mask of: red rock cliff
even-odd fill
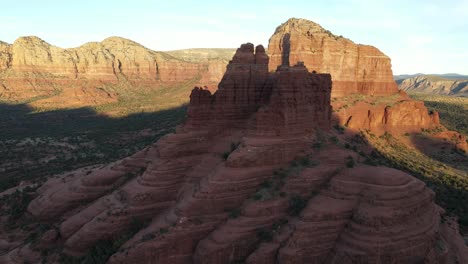
[[[269,70],[275,70],[278,65],[292,65],[302,60],[309,70],[328,73],[332,74],[333,84],[332,97],[340,97],[356,93],[368,95],[390,95],[396,93],[398,89],[392,74],[390,58],[373,46],[356,44],[350,40],[340,36],[336,36],[316,23],[303,19],[291,18],[277,28],[269,41],[268,52],[270,56]]]

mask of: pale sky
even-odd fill
[[[131,39],[153,50],[167,50],[205,47],[234,48],[246,42],[268,46],[268,40],[277,26],[291,17],[304,18],[320,24],[337,35],[342,35],[358,43],[376,46],[391,58],[394,74],[413,73],[453,73],[468,74],[468,0],[367,0],[337,0],[317,1],[253,0],[247,1],[237,0],[191,1],[169,0],[132,0],[126,1],[112,0],[78,0],[72,1],[60,0],[0,1],[0,40],[11,43],[20,36],[35,35],[54,45],[65,48],[75,47],[90,41],[100,41],[110,36],[119,36]]]

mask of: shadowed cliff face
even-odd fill
[[[289,58],[291,45],[290,42],[290,35],[291,34],[287,33],[283,36],[282,45],[282,58],[281,65],[290,66],[290,60]]]
[[[213,94],[208,90],[200,88],[192,89],[187,121],[173,133],[128,158],[85,172],[76,171],[61,178],[50,179],[38,191],[39,195],[27,207],[34,219],[54,223],[55,228],[45,231],[36,242],[8,248],[8,253],[0,256],[0,261],[7,263],[17,259],[35,263],[41,250],[62,245],[65,254],[76,256],[95,256],[93,252],[112,252],[112,257],[105,255],[98,261],[113,263],[230,263],[235,262],[258,263],[354,263],[415,263],[433,260],[443,263],[451,251],[439,251],[437,245],[449,246],[441,237],[440,208],[434,204],[434,194],[420,181],[401,171],[385,167],[364,165],[362,156],[338,143],[342,140],[357,140],[353,133],[341,136],[329,129],[332,121],[330,100],[332,88],[331,75],[310,73],[304,65],[282,66],[272,73],[268,72],[269,59],[263,47],[247,43],[239,48],[229,65],[217,91]],[[134,228],[133,221],[148,222],[145,227]],[[358,140],[363,148],[368,148],[363,140]]]

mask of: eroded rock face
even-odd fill
[[[215,60],[197,63],[180,60],[165,53],[150,50],[137,43],[127,39],[116,37],[111,37],[99,42],[93,42],[87,43],[77,48],[64,49],[51,45],[37,37],[21,37],[12,44],[0,43],[0,96],[7,99],[15,100],[28,98],[41,95],[51,95],[58,90],[63,90],[65,94],[59,100],[71,100],[70,104],[81,99],[72,93],[76,90],[85,90],[93,95],[88,98],[91,105],[116,100],[115,96],[109,99],[106,95],[101,96],[98,88],[107,85],[115,85],[120,84],[128,88],[155,87],[176,85],[189,81],[204,80],[211,84],[219,81],[219,62]],[[101,98],[101,101],[93,102],[90,98]]]
[[[357,263],[412,263],[444,258],[448,253],[437,252],[436,243],[443,243],[438,234],[440,220],[439,209],[434,203],[434,195],[422,182],[399,170],[361,165],[359,154],[332,143],[318,148],[314,147],[329,131],[331,120],[330,111],[331,75],[310,73],[304,65],[279,67],[275,73],[267,73],[268,57],[260,45],[244,44],[237,50],[216,93],[198,87],[192,91],[187,122],[173,134],[168,135],[139,153],[118,162],[88,171],[75,172],[63,178],[51,179],[39,189],[40,195],[27,208],[33,216],[43,221],[56,223],[59,234],[47,231],[40,240],[40,248],[47,248],[46,242],[62,243],[66,254],[82,256],[100,240],[116,238],[131,226],[134,220],[151,222],[135,234],[109,259],[108,263],[228,263],[244,261],[248,263]],[[0,256],[1,263],[15,263],[19,260],[31,261],[38,257],[36,245],[26,244]],[[355,167],[348,165],[351,159]]]
[[[393,263],[412,263],[423,262],[428,252],[433,246],[439,226],[439,209],[434,204],[434,193],[424,186],[422,182],[400,171],[383,167],[375,167],[359,166],[341,172],[331,180],[329,188],[310,200],[286,246],[280,249],[279,256],[281,263],[352,263]]]
[[[353,104],[351,102],[343,106],[342,102],[336,103],[334,109],[338,109],[334,113],[340,125],[357,131],[362,130],[368,130],[377,135],[381,135],[387,132],[396,135],[402,135],[406,133],[420,133],[422,129],[433,129],[440,126],[438,113],[429,111],[424,105],[423,101],[416,101],[404,96],[396,98],[390,99],[389,102],[375,102],[370,99],[369,101],[361,100]]]
[[[269,40],[268,52],[270,56],[269,70],[275,70],[278,65],[292,65],[302,60],[309,70],[313,71],[330,73],[332,75],[333,85],[332,97],[341,97],[356,93],[379,96],[395,94],[398,90],[392,74],[390,58],[373,46],[356,44],[350,40],[340,36],[336,36],[316,23],[303,19],[292,18],[279,26]]]
[[[213,95],[206,89],[196,88],[192,91],[186,127],[195,128],[213,126],[217,127],[224,126],[246,127],[246,121],[254,122],[252,133],[260,135],[286,135],[301,134],[305,131],[311,131],[317,127],[326,128],[330,125],[331,108],[330,104],[331,78],[329,74],[321,74],[309,73],[306,67],[302,64],[298,64],[293,67],[281,67],[273,74],[268,73],[268,63],[269,59],[262,46],[257,46],[254,54],[253,44],[245,44],[240,47],[227,67],[226,73],[220,83],[218,91]],[[249,121],[249,117],[256,112],[255,118]]]

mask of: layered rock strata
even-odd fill
[[[269,40],[268,50],[270,57],[269,70],[275,70],[278,65],[292,65],[302,60],[310,71],[325,72],[332,74],[333,86],[332,97],[341,97],[357,93],[362,94],[380,96],[391,95],[398,91],[397,85],[393,79],[390,58],[373,46],[356,44],[350,40],[341,36],[337,36],[313,22],[303,19],[292,18],[279,26]]]
[[[0,43],[0,96],[5,99],[20,100],[38,96],[51,96],[58,92],[81,89],[94,90],[111,85],[120,85],[126,88],[133,88],[170,86],[192,81],[204,80],[211,84],[219,80],[219,62],[215,60],[197,63],[181,60],[163,52],[152,51],[133,41],[117,37],[111,37],[99,42],[93,42],[87,43],[77,48],[63,49],[52,45],[36,37],[21,37],[12,44]]]

